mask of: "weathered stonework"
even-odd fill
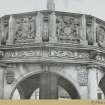
[[[104,80],[105,76],[105,70],[104,72],[105,64],[105,26],[105,22],[92,16],[87,15],[83,14],[78,14],[62,12],[54,11],[52,4],[51,10],[40,11],[32,12],[33,13],[16,14],[5,16],[0,19],[0,58],[1,56],[0,63],[0,92],[0,99],[9,99],[13,98],[13,93],[14,95],[16,88],[18,91],[22,100],[24,98],[29,100],[34,90],[41,89],[41,93],[39,95],[40,100],[44,98],[47,99],[57,99],[60,97],[57,95],[58,91],[58,87],[63,87],[67,94],[73,99],[98,99],[98,93],[102,93],[102,99],[104,98],[105,90],[104,88],[105,86]],[[44,90],[48,90],[47,92]]]

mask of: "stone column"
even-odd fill
[[[16,24],[15,19],[13,16],[10,16],[9,23],[9,34],[7,42],[8,46],[9,44],[13,44],[15,32],[15,28]]]
[[[92,24],[93,36],[94,39],[92,40],[94,41],[93,44],[95,46],[97,46],[96,37],[96,27],[97,29],[96,19],[97,18],[93,17],[92,22]]]
[[[89,71],[88,76],[88,87],[89,91],[88,89],[89,96],[89,99],[97,99],[97,92],[98,88],[97,79],[97,66],[95,65],[89,65],[88,68],[88,73]]]
[[[82,20],[81,25],[81,38],[80,43],[83,45],[87,45],[88,41],[87,43],[86,36],[86,16],[84,15],[82,15],[82,19],[80,20]]]
[[[56,16],[55,12],[52,12],[50,16],[49,17],[49,38],[51,43],[56,43],[57,42],[56,29]]]
[[[43,29],[42,31],[43,27],[43,16],[41,12],[39,12],[37,13],[36,22],[36,33],[35,42],[38,43],[42,42],[42,33]]]
[[[2,67],[0,67],[0,99],[3,99],[4,95],[4,71]]]

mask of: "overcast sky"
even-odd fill
[[[105,20],[105,0],[55,0],[56,8],[57,11],[65,11],[77,13],[90,14],[97,17],[102,19]],[[46,6],[47,0],[0,0],[0,16],[4,16],[3,15],[16,13],[29,12],[39,10],[46,9]]]

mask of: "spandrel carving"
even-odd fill
[[[105,47],[105,27],[103,26],[98,26],[97,29],[97,42],[100,47]]]
[[[34,39],[35,38],[35,34],[36,30],[34,29],[36,29],[35,24],[35,19],[34,18],[36,17],[32,17],[30,16],[28,17],[20,18],[16,20],[17,22],[17,27],[15,36],[15,40],[21,40]]]
[[[70,41],[79,41],[79,38],[80,34],[79,36],[80,31],[79,33],[80,28],[80,24],[79,19],[73,17],[65,16],[58,16],[57,19],[57,32],[56,33],[58,37],[58,40],[63,41],[69,42]]]

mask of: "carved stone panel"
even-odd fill
[[[16,21],[16,27],[15,40],[17,42],[22,42],[20,41],[25,42],[27,40],[31,40],[29,39],[34,40],[35,39],[36,29],[36,27],[35,16],[27,16],[25,17],[17,18]]]
[[[100,47],[105,47],[105,26],[101,25],[99,25],[98,24],[97,29],[96,35],[97,33],[96,37],[97,35],[96,39],[97,37],[97,42]]]
[[[80,86],[87,86],[88,84],[88,73],[85,68],[83,70],[82,66],[78,71],[78,82]]]
[[[68,42],[72,41],[76,42],[80,41],[80,22],[78,18],[71,17],[69,16],[57,16],[57,29],[56,33],[59,41],[64,42]]]

